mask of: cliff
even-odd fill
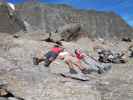
[[[28,4],[18,5],[17,4],[17,9],[16,14],[17,18],[21,20],[19,21],[23,21],[23,23],[21,23],[21,27],[17,27],[20,26],[19,24],[15,25],[16,23],[11,20],[11,19],[4,17],[6,19],[3,19],[3,16],[0,16],[0,22],[2,22],[1,25],[0,23],[1,29],[0,27],[0,32],[3,32],[3,30],[10,30],[6,32],[14,32],[14,33],[20,30],[27,30],[27,32],[39,32],[45,33],[43,34],[57,31],[56,35],[63,37],[65,36],[63,35],[57,33],[62,33],[58,30],[61,28],[66,25],[75,24],[77,24],[81,26],[80,31],[80,33],[87,33],[85,34],[89,37],[99,37],[106,38],[119,37],[119,38],[124,37],[126,36],[131,37],[133,36],[132,32],[132,28],[119,16],[113,12],[103,12],[92,10],[78,10],[66,5],[52,5],[42,4],[30,3],[26,3]],[[13,24],[14,25],[4,25],[5,23],[9,23],[9,22]],[[72,34],[67,37],[71,36],[75,37],[76,35],[74,34],[73,36]],[[6,20],[8,22],[3,22]],[[75,33],[78,35],[80,34]],[[23,27],[24,25],[25,27],[25,28]],[[1,10],[0,12],[1,14]]]

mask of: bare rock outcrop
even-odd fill
[[[26,28],[24,24],[23,19],[22,21],[20,17],[19,19],[19,14],[15,12],[14,11],[14,15],[12,16],[10,16],[9,12],[10,14],[10,10],[8,9],[8,5],[5,4],[0,2],[0,32],[3,33],[1,32],[6,33],[11,33],[11,34],[22,31],[25,31],[25,27]]]
[[[69,41],[76,39],[76,38],[81,36],[82,33],[86,33],[82,35],[85,37],[95,37],[110,38],[115,37],[119,38],[126,37],[131,37],[133,36],[132,32],[132,28],[119,16],[113,12],[103,12],[91,10],[78,10],[66,5],[51,5],[35,3],[24,3],[26,4],[16,5],[16,10],[12,18],[8,15],[9,11],[5,5],[1,4],[0,7],[0,32],[9,33],[16,33],[22,31],[28,32],[28,33],[24,33],[21,35],[26,35],[26,38],[28,34],[30,35],[29,36],[35,38],[33,37],[40,38],[42,37],[46,39],[48,37],[46,37],[48,33],[52,32],[52,38],[56,38],[54,39],[57,40],[63,39]]]
[[[91,10],[78,10],[66,5],[51,5],[41,4],[37,4],[31,3],[33,4],[28,4],[20,5],[22,6],[18,8],[23,10],[18,11],[22,19],[23,19],[28,23],[31,28],[29,31],[42,30],[40,31],[47,32],[54,32],[61,29],[61,27],[63,31],[63,28],[70,24],[76,24],[81,26],[80,31],[82,33],[87,33],[87,36],[90,37],[97,37],[108,38],[117,37],[121,38],[127,36],[127,37],[131,36],[132,38],[133,34],[132,33],[132,29],[120,16],[113,12],[106,12]],[[73,31],[72,27],[71,29],[70,27],[70,34],[72,30]],[[58,32],[55,34],[60,35]],[[62,34],[65,35],[64,31]],[[76,30],[75,32],[77,33]]]
[[[83,82],[79,81],[70,79],[69,78],[65,78],[59,75],[60,72],[68,71],[68,67],[62,62],[60,60],[59,64],[57,64],[53,63],[49,68],[44,67],[42,62],[41,64],[37,66],[33,65],[32,58],[37,51],[38,47],[39,49],[40,47],[44,54],[45,53],[55,44],[43,41],[38,41],[22,38],[16,38],[12,37],[12,35],[11,35],[4,34],[0,35],[0,47],[1,45],[0,54],[0,80],[6,81],[8,84],[6,89],[15,96],[22,98],[25,100],[34,100],[32,99],[39,100],[80,100],[88,100],[86,99],[95,100],[129,100],[133,98],[133,84],[132,86],[133,81],[133,77],[132,72],[133,74],[132,60],[129,60],[129,63],[125,64],[123,64],[113,65],[111,70],[106,73],[99,75],[95,73],[89,74],[88,77],[91,81]],[[87,49],[91,48],[94,42],[95,41],[88,40],[83,38],[83,40],[80,40],[80,45],[78,42],[77,44],[73,42],[63,42],[63,44],[69,51],[74,52],[75,47],[76,48],[83,48],[89,51],[90,55],[92,52]],[[4,98],[0,98],[0,99],[4,100],[8,100],[10,99]],[[125,45],[121,44],[124,48],[127,43],[124,42]],[[97,44],[99,43],[101,42],[97,42]]]

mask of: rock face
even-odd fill
[[[14,16],[10,16],[9,13],[10,13],[7,5],[5,4],[0,3],[0,32],[9,33],[15,33],[21,31],[21,30],[24,31],[25,27],[23,21],[20,19],[18,14],[17,13],[15,14],[14,12]]]
[[[18,10],[17,10],[16,14],[18,21],[22,22],[24,23],[14,22],[14,18],[10,18],[7,12],[8,11],[6,7],[0,9],[0,12],[5,15],[0,17],[0,31],[8,33],[15,33],[25,29],[24,26],[25,26],[28,33],[21,35],[28,38],[19,37],[19,34],[13,36],[9,34],[0,33],[0,86],[6,85],[5,89],[15,97],[8,97],[0,96],[0,100],[45,100],[132,100],[133,96],[133,66],[132,68],[133,62],[131,58],[128,63],[123,65],[122,64],[118,65],[113,65],[113,69],[108,72],[101,75],[94,73],[87,75],[90,80],[91,81],[83,82],[62,77],[58,74],[61,72],[68,71],[68,67],[64,63],[60,61],[59,64],[54,64],[56,63],[51,64],[50,68],[43,67],[43,63],[37,66],[33,65],[32,59],[38,50],[38,48],[42,50],[42,54],[46,53],[54,44],[49,42],[41,41],[35,41],[34,38],[38,38],[41,39],[48,35],[47,32],[55,31],[56,28],[58,34],[52,33],[52,37],[57,36],[65,37],[67,34],[66,38],[72,42],[62,42],[66,50],[74,52],[75,48],[82,48],[92,54],[94,53],[92,47],[96,45],[101,45],[110,47],[110,48],[114,46],[118,49],[123,49],[127,48],[129,44],[124,42],[124,44],[120,42],[120,43],[115,42],[111,43],[110,41],[104,44],[100,43],[100,41],[92,41],[87,38],[81,38],[75,43],[70,40],[76,39],[73,37],[78,34],[75,33],[78,31],[80,36],[82,32],[87,32],[89,36],[101,36],[105,34],[108,36],[113,35],[116,31],[115,27],[113,32],[107,35],[105,31],[108,25],[104,25],[100,20],[105,17],[100,17],[99,23],[100,23],[104,26],[98,26],[100,29],[97,31],[94,30],[97,29],[94,18],[96,16],[90,17],[93,13],[100,16],[104,13],[97,13],[86,11],[78,11],[66,6],[56,6],[40,5],[30,4],[30,6],[25,5],[19,6]],[[130,28],[128,25],[122,22],[121,26],[117,27],[118,31],[120,27],[129,30],[124,33],[129,32]],[[81,16],[81,19],[83,23],[73,22],[70,20],[72,16],[75,16],[73,20],[77,22],[77,15]],[[118,21],[114,20],[116,15],[112,19],[114,22],[111,24],[113,28],[117,22]],[[100,30],[104,33],[98,34],[94,33]],[[10,26],[10,21],[14,23]],[[69,38],[69,33],[71,33],[71,38]],[[117,20],[122,20],[117,17]],[[85,25],[90,25],[89,27]]]
[[[71,40],[75,39],[76,34],[78,36],[82,35],[77,33],[86,33],[88,37],[98,37],[109,38],[116,37],[133,36],[131,27],[119,16],[116,14],[112,12],[102,12],[91,10],[77,10],[65,5],[51,5],[32,3],[25,3],[27,4],[17,5],[16,8],[15,17],[14,15],[11,19],[8,15],[8,9],[4,6],[1,5],[0,10],[0,32],[13,33],[14,33],[25,30],[28,32],[41,32],[35,35],[37,36],[41,35],[46,38],[46,34],[50,32],[53,32],[52,37],[56,37],[60,39]],[[75,26],[73,32],[73,27],[71,27],[71,25],[76,24],[81,26],[80,29],[75,31]],[[69,26],[67,31],[64,27]],[[65,39],[64,36],[66,36],[66,37]],[[66,35],[68,32],[67,36]]]
[[[37,66],[33,65],[32,61],[32,57],[33,57],[35,52],[37,52],[37,49],[40,48],[44,51],[42,52],[45,53],[54,45],[53,43],[49,43],[42,41],[37,41],[28,39],[20,38],[13,38],[12,35],[2,34],[0,36],[0,48],[1,46],[0,53],[0,85],[5,84],[7,85],[6,89],[16,97],[19,97],[24,99],[25,100],[34,100],[32,99],[39,100],[132,100],[133,96],[133,77],[132,73],[133,73],[132,61],[131,59],[129,63],[123,65],[121,64],[115,65],[114,64],[112,69],[106,73],[99,75],[95,73],[94,73],[87,75],[90,80],[91,81],[83,82],[66,78],[60,76],[59,73],[62,72],[68,71],[68,68],[63,62],[59,61],[59,64],[53,63],[51,64],[49,68],[44,67],[42,62],[41,64]],[[92,47],[90,42],[83,43],[81,44],[77,44],[73,42],[63,42],[63,44],[66,48],[68,50],[73,52],[75,48],[81,47],[82,49],[83,47],[87,50]],[[1,97],[0,100],[11,100],[11,98],[6,98]],[[124,49],[127,43],[128,46],[127,42],[126,44],[121,44]],[[114,44],[118,45],[118,42]],[[90,44],[87,45],[87,43],[90,43]],[[99,41],[97,44],[100,43]]]
[[[28,31],[32,31],[39,30],[46,32],[51,32],[60,31],[60,27],[61,27],[67,24],[71,24],[72,23],[81,25],[81,32],[86,32],[88,35],[88,37],[105,37],[103,38],[116,37],[133,36],[131,33],[132,31],[131,27],[119,16],[113,12],[103,12],[91,10],[77,10],[65,5],[52,5],[34,4],[26,4],[22,5],[21,6],[19,9],[21,9],[21,12],[20,10],[18,11],[23,19],[28,23],[30,27]]]

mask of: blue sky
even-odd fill
[[[118,15],[122,16],[123,19],[126,20],[129,25],[133,26],[133,0],[37,0],[45,3],[54,4],[67,4],[72,6],[78,9],[95,9],[101,11],[113,11],[117,13]],[[22,3],[24,1],[29,1],[27,0],[7,0],[14,3]],[[30,1],[32,0],[28,0]]]

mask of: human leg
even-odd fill
[[[82,60],[87,66],[86,65],[87,69],[88,69],[92,71],[96,71],[96,73],[99,69],[97,66],[97,62],[90,58],[85,58],[87,59],[82,59]]]
[[[103,65],[100,64],[102,63],[100,63],[94,59],[90,57],[85,58],[87,59],[83,59],[83,62],[89,66],[88,69],[90,69],[90,71],[97,72],[98,74],[102,74],[104,71],[103,67],[104,69]]]
[[[72,61],[65,61],[65,62],[68,66],[69,68],[69,72],[72,74],[77,74],[76,70],[74,70],[74,68],[71,62]]]
[[[44,65],[45,67],[49,67],[50,64],[55,60],[58,55],[59,54],[57,54],[53,52],[49,52],[45,55],[46,57]]]
[[[73,62],[73,66],[74,64],[76,68],[77,66],[79,70],[80,69],[83,74],[89,74],[90,72],[90,70],[84,67],[83,66],[80,61],[76,61],[78,62]]]

